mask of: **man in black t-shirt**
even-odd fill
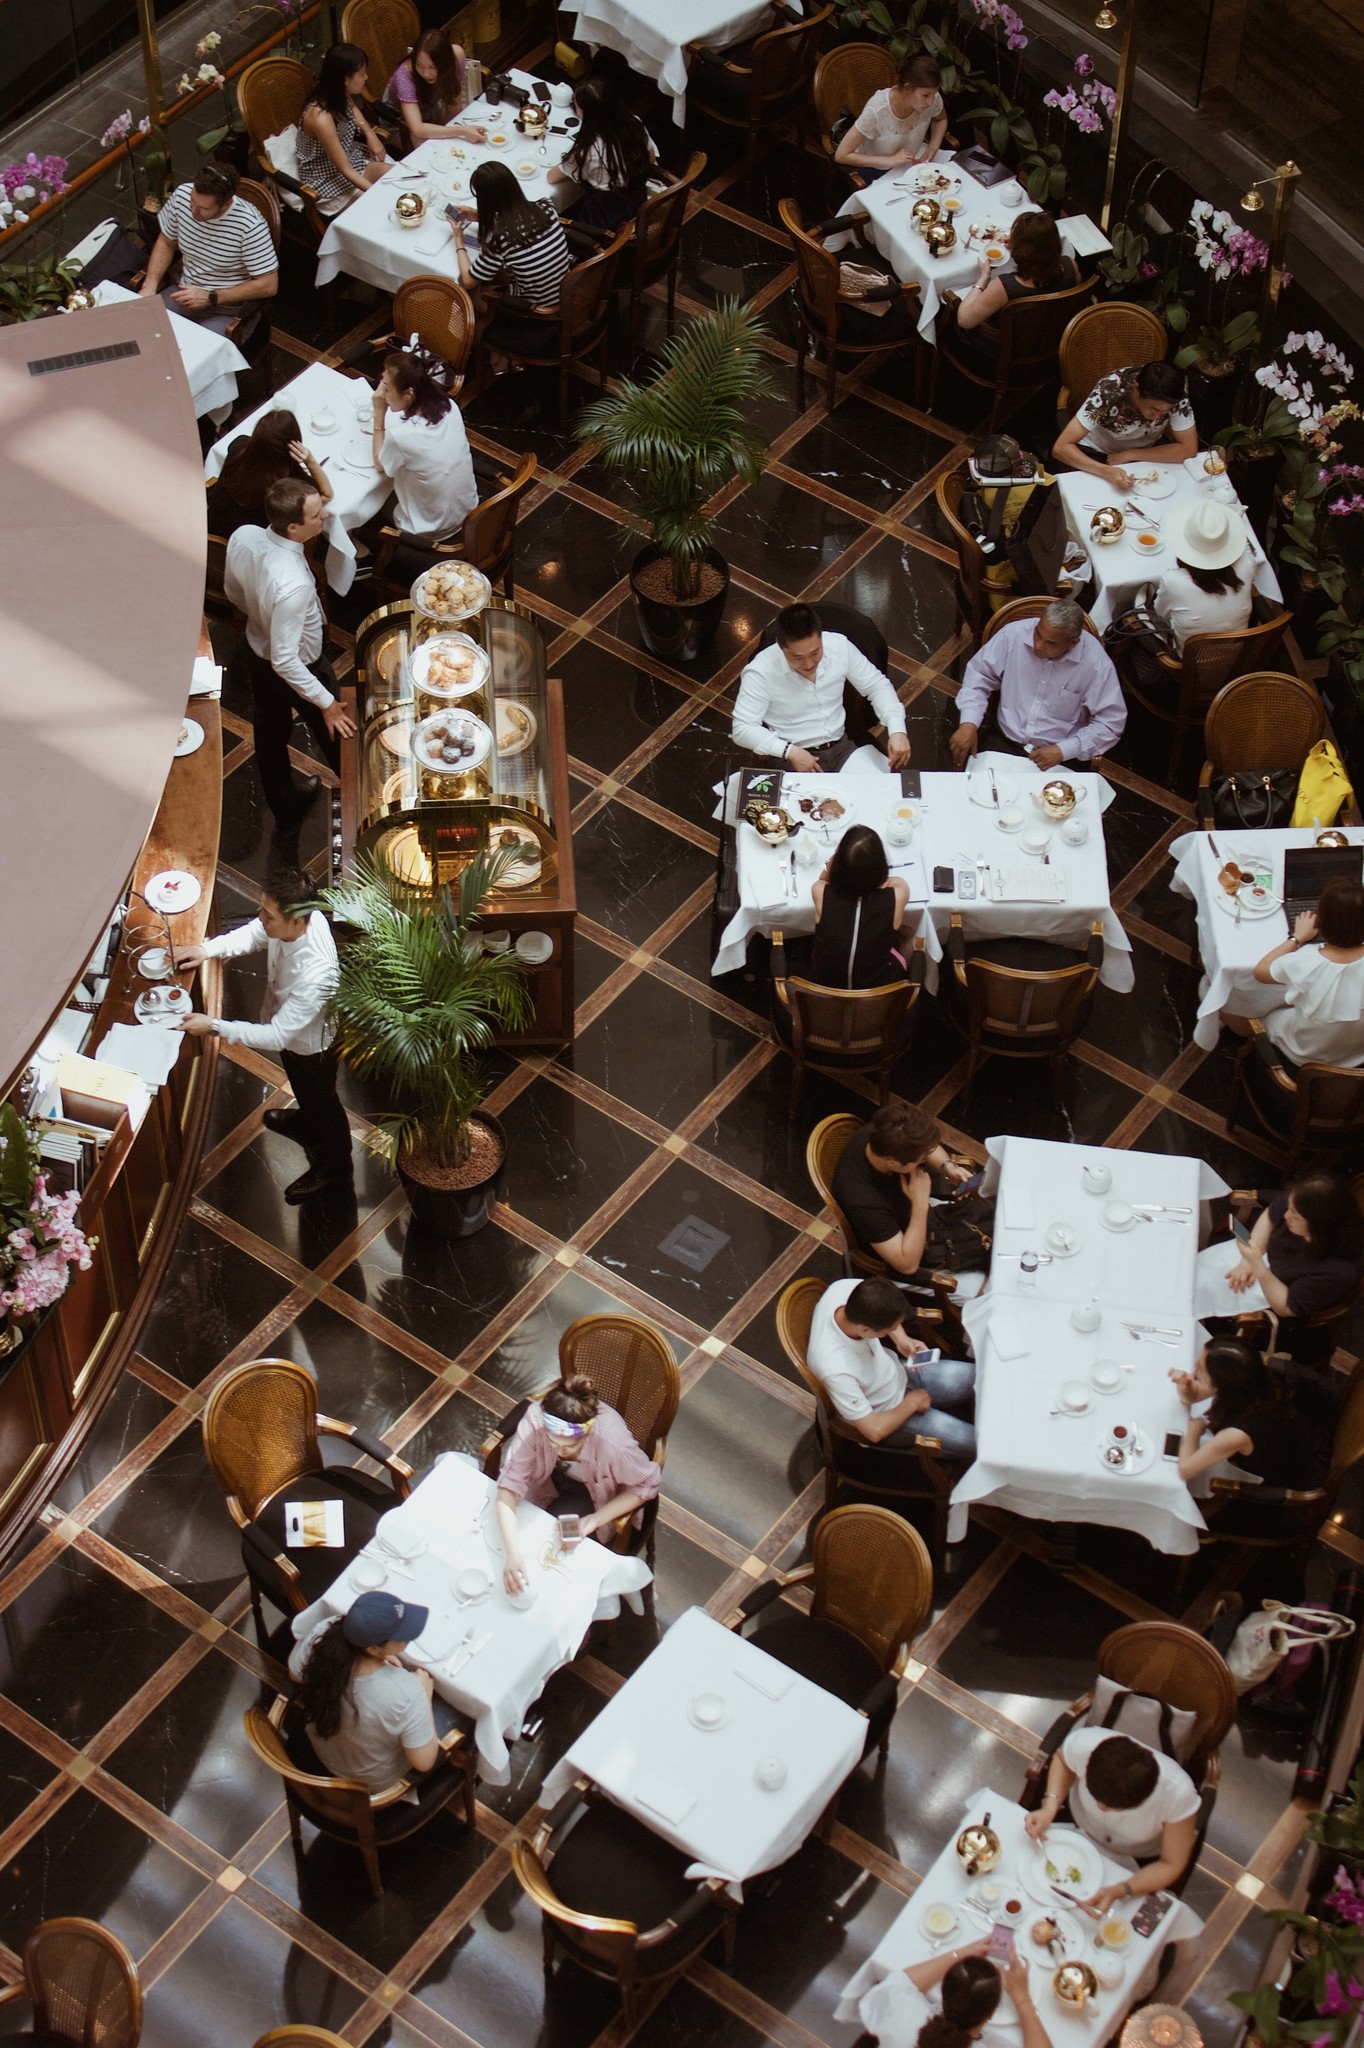
[[[832,1194],[859,1248],[877,1255],[892,1271],[910,1278],[922,1263],[927,1232],[931,1189],[930,1168],[959,1181],[969,1178],[969,1171],[948,1161],[936,1120],[916,1105],[897,1103],[880,1110],[848,1142],[833,1176]]]

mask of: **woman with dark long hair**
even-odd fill
[[[298,1703],[314,1752],[329,1774],[360,1779],[373,1793],[382,1792],[410,1771],[427,1772],[438,1762],[440,1753],[432,1700],[431,1674],[401,1665],[401,1651],[427,1627],[429,1609],[384,1592],[364,1592],[343,1618],[325,1621],[297,1643],[289,1658],[289,1672],[299,1682]]]
[[[1191,1374],[1175,1369],[1170,1373],[1181,1401],[1191,1410],[1178,1459],[1178,1472],[1187,1484],[1226,1461],[1270,1485],[1304,1489],[1312,1483],[1310,1445],[1296,1417],[1279,1399],[1277,1388],[1260,1353],[1235,1338],[1210,1339],[1200,1354]],[[1195,1403],[1211,1402],[1204,1415],[1192,1414]]]
[[[575,225],[614,231],[638,212],[647,194],[647,179],[655,153],[645,125],[627,106],[614,84],[607,77],[593,74],[576,87],[575,103],[581,124],[573,145],[561,165],[550,168],[548,175],[551,186],[564,182],[580,188],[572,209]]]
[[[1308,1175],[1269,1200],[1226,1278],[1232,1293],[1243,1294],[1257,1283],[1269,1307],[1280,1319],[1280,1338],[1295,1355],[1303,1355],[1293,1324],[1344,1306],[1355,1295],[1364,1262],[1364,1227],[1351,1185],[1328,1172]]]
[[[893,943],[909,899],[907,884],[899,876],[891,877],[881,836],[867,826],[854,826],[846,832],[812,888],[817,922],[808,978],[828,986],[852,989],[879,986],[904,974],[904,962]]]
[[[452,43],[447,30],[438,27],[422,34],[387,82],[384,98],[398,109],[413,146],[427,140],[466,140],[477,143],[486,142],[487,130],[483,126],[458,121],[455,117],[465,102],[464,77],[466,60],[463,48]]]
[[[296,415],[286,408],[275,408],[260,417],[251,433],[239,435],[230,445],[220,474],[208,493],[208,530],[226,539],[243,524],[266,524],[265,500],[271,485],[285,477],[307,482],[328,502],[334,493],[326,472],[303,442]]]
[[[337,213],[388,168],[385,145],[369,124],[360,105],[368,84],[367,58],[360,46],[339,41],[325,53],[316,82],[305,104],[299,121],[298,162],[300,180],[312,189],[324,214]]]
[[[1263,956],[1252,971],[1257,984],[1283,987],[1283,1007],[1271,1011],[1263,1020],[1266,1033],[1291,1063],[1313,1063],[1359,1067],[1364,1061],[1364,886],[1339,876],[1326,883],[1314,912],[1299,913],[1290,936]]]
[[[471,263],[465,244],[465,222],[471,217],[466,209],[454,225],[454,240],[461,282],[470,290],[481,284],[502,284],[508,292],[538,307],[557,309],[562,281],[572,264],[564,228],[551,201],[527,201],[511,168],[499,162],[484,162],[474,171],[470,183],[476,209],[479,250]],[[499,308],[488,328],[488,341],[495,352],[501,346],[520,354],[558,354],[558,330],[551,322],[537,322]]]
[[[1031,1996],[1028,1964],[1017,1954],[998,1964],[985,1955],[989,1937],[984,1937],[888,1975],[862,1997],[858,2010],[864,2027],[887,2048],[974,2048],[1016,2048],[1020,2029],[1023,2048],[1051,2048],[1050,2039]],[[1009,2005],[996,2018],[1005,1994]]]
[[[1052,293],[1076,285],[1080,279],[1075,260],[1064,251],[1055,219],[1046,211],[1037,210],[1020,213],[1007,240],[1014,268],[1009,273],[995,273],[985,252],[978,252],[978,278],[957,304],[955,319],[959,331],[972,334],[972,350],[998,353],[999,332],[990,325],[1006,304],[1032,293]]]
[[[613,1523],[625,1516],[637,1519],[644,1503],[656,1497],[661,1481],[660,1467],[645,1454],[619,1413],[601,1401],[590,1378],[577,1374],[557,1381],[538,1401],[529,1402],[505,1448],[498,1477],[497,1516],[506,1556],[504,1583],[509,1593],[522,1589],[527,1583],[515,1512],[522,1498],[555,1514],[580,1514],[582,1533],[610,1541]]]
[[[463,417],[447,388],[448,366],[422,350],[390,351],[373,400],[373,459],[377,468],[392,479],[396,494],[395,524],[404,532],[429,542],[444,539],[460,527],[479,499]]]

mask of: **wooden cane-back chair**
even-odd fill
[[[1239,1115],[1243,1102],[1248,1100],[1262,1129],[1282,1149],[1289,1163],[1297,1166],[1304,1158],[1353,1150],[1364,1133],[1364,1068],[1304,1062],[1291,1074],[1260,1019],[1250,1019],[1248,1039],[1239,1051],[1226,1127],[1229,1134],[1240,1128]]]
[[[996,432],[1006,402],[1053,383],[1057,373],[1060,340],[1070,320],[1093,293],[1094,280],[1092,276],[1055,292],[1027,292],[1003,305],[991,324],[998,333],[998,352],[992,366],[958,348],[955,321],[939,323],[937,347],[932,351],[933,378],[928,408],[935,406],[938,359],[944,356],[967,381],[994,393],[988,431]]]
[[[1169,698],[1153,695],[1134,662],[1121,663],[1125,688],[1156,716],[1174,725],[1167,774],[1173,782],[1189,728],[1202,724],[1210,704],[1228,682],[1257,669],[1276,655],[1292,616],[1284,611],[1238,631],[1190,635],[1178,657],[1158,653],[1151,659],[1168,680]]]
[[[1018,1058],[1047,1058],[1052,1062],[1053,1092],[1059,1103],[1065,1060],[1074,1041],[1084,1027],[1103,959],[1103,923],[1094,921],[1086,954],[1044,944],[1037,952],[1048,964],[1016,964],[1007,957],[991,958],[988,940],[978,949],[967,949],[961,914],[953,912],[947,939],[955,984],[965,1013],[964,1028],[969,1050],[965,1092],[968,1097],[980,1066],[988,1055]],[[1001,952],[1010,942],[994,942]]]
[[[813,101],[821,143],[827,157],[834,158],[838,140],[832,133],[835,124],[846,116],[853,124],[875,92],[895,86],[899,68],[885,44],[847,41],[824,53],[816,66],[813,83]],[[844,167],[858,188],[867,182],[864,175],[853,165]]]
[[[834,0],[812,7],[803,19],[759,34],[748,49],[746,64],[693,43],[688,49],[689,66],[688,115],[696,108],[723,125],[747,130],[747,165],[751,170],[761,137],[792,115],[803,129],[818,52],[834,10]]]
[[[832,409],[836,394],[839,355],[858,360],[900,352],[908,346],[914,350],[916,400],[921,396],[923,348],[918,332],[919,288],[915,281],[897,282],[892,276],[870,296],[888,301],[893,308],[881,324],[893,331],[870,339],[865,332],[856,340],[849,338],[845,316],[863,309],[865,298],[840,290],[840,258],[824,246],[823,234],[851,230],[859,244],[866,247],[866,214],[854,213],[814,226],[806,226],[798,201],[788,195],[778,201],[778,213],[791,242],[796,265],[796,288],[799,329],[797,339],[797,402],[804,407],[805,364],[812,347],[824,360],[826,409]],[[897,317],[896,302],[903,310],[903,317]]]
[[[986,614],[986,560],[976,539],[959,517],[960,502],[968,480],[966,468],[960,467],[941,476],[935,487],[935,498],[939,514],[956,551],[957,567],[955,597],[958,626],[967,625],[977,643],[981,640]]]
[[[290,2024],[267,2032],[254,2044],[254,2048],[348,2048],[342,2037],[326,2029],[302,2024]]]
[[[844,1274],[892,1278],[909,1295],[921,1295],[926,1305],[940,1310],[952,1337],[961,1337],[960,1313],[953,1301],[957,1283],[955,1274],[944,1271],[921,1271],[910,1280],[892,1272],[875,1253],[859,1245],[849,1223],[833,1195],[833,1182],[840,1158],[850,1141],[863,1127],[857,1116],[843,1111],[822,1119],[811,1131],[806,1148],[807,1171],[823,1204],[831,1211],[843,1239]]]
[[[482,570],[494,584],[500,582],[507,599],[515,598],[515,554],[520,504],[538,472],[538,459],[532,451],[524,455],[512,476],[503,480],[500,488],[481,499],[466,517],[458,538],[433,544],[421,543],[392,525],[382,528],[374,559],[372,579],[385,595],[397,598],[407,591],[419,572],[443,560],[460,560]]]
[[[319,241],[330,223],[320,210],[315,192],[274,165],[265,147],[268,139],[298,125],[314,81],[308,67],[295,59],[272,54],[249,65],[236,81],[239,112],[252,150],[268,184],[297,198],[312,231]]]
[[[1213,825],[1211,788],[1215,779],[1227,773],[1284,770],[1299,772],[1309,752],[1326,731],[1326,710],[1314,686],[1292,675],[1263,671],[1238,677],[1221,689],[1208,707],[1204,721],[1205,760],[1200,774],[1197,798],[1200,824]]]
[[[143,1998],[137,1966],[127,1948],[115,1935],[93,1921],[77,1917],[56,1917],[37,1925],[26,1938],[23,1951],[23,1980],[0,1994],[0,2009],[24,2000],[33,2007],[34,2031],[21,2039],[69,2043],[72,2048],[135,2048],[141,2035]]]
[[[227,329],[227,338],[244,351],[252,363],[259,360],[270,340],[270,301],[258,299],[247,303]],[[277,192],[256,179],[241,178],[235,194],[255,208],[264,219],[278,259],[281,239],[281,210]]]
[[[1013,598],[990,615],[985,623],[981,637],[982,645],[1007,625],[1022,619],[1036,619],[1056,600],[1054,596],[1038,594]],[[1084,629],[1097,638],[1102,637],[1086,612],[1083,616]]]
[[[633,221],[626,222],[606,246],[575,263],[561,280],[558,307],[550,310],[511,299],[517,318],[540,322],[550,338],[557,332],[557,348],[547,353],[520,350],[498,341],[492,344],[513,363],[525,367],[558,367],[558,409],[560,429],[567,428],[569,380],[574,363],[593,364],[602,391],[606,389],[610,310],[618,270],[633,230]],[[494,287],[484,294],[490,306],[501,305],[503,295]]]
[[[668,1437],[681,1397],[680,1377],[672,1349],[661,1331],[641,1317],[607,1313],[582,1316],[564,1330],[559,1341],[560,1376],[583,1374],[591,1379],[601,1399],[620,1413],[642,1450],[659,1465],[665,1463]]]
[[[348,0],[340,19],[340,40],[355,44],[364,51],[368,62],[367,98],[376,102],[383,96],[388,80],[422,33],[422,22],[417,7],[409,0]]]
[[[790,1053],[794,1068],[787,1116],[795,1118],[807,1067],[829,1074],[875,1073],[880,1107],[889,1103],[892,1070],[909,1049],[915,1014],[924,984],[927,965],[924,939],[915,938],[908,976],[870,988],[846,989],[827,986],[786,972],[783,933],[774,930],[772,962],[773,1017],[778,1040]]]
[[[1165,359],[1170,341],[1164,323],[1152,309],[1129,302],[1112,301],[1090,306],[1075,314],[1065,329],[1059,345],[1061,388],[1057,404],[1068,418],[1103,376],[1130,365]]]
[[[901,1676],[914,1638],[932,1606],[933,1568],[926,1546],[916,1530],[888,1508],[858,1504],[836,1509],[822,1520],[815,1531],[812,1556],[812,1618],[831,1621],[855,1636],[878,1660],[885,1672]]]
[[[255,1519],[265,1504],[287,1486],[322,1466],[318,1427],[327,1421],[317,1413],[317,1383],[303,1367],[282,1358],[243,1363],[228,1373],[211,1394],[203,1414],[203,1439],[207,1459],[228,1500],[229,1509],[241,1524]]]
[[[662,189],[649,195],[634,217],[630,259],[628,342],[634,346],[645,291],[666,274],[668,332],[672,325],[681,234],[690,198],[707,165],[706,153],[693,150],[682,176],[671,179]]]
[[[226,595],[225,580],[227,538],[210,532],[206,539],[205,607],[212,615],[231,618],[235,616],[235,609]]]
[[[459,284],[438,276],[418,275],[405,281],[393,298],[393,333],[404,346],[414,333],[422,346],[445,360],[452,373],[451,389],[455,391],[466,372],[474,344],[476,324],[474,304],[468,292]]]
[[[402,1776],[381,1792],[373,1792],[359,1780],[324,1774],[320,1767],[304,1768],[293,1759],[285,1733],[285,1719],[295,1710],[291,1701],[278,1695],[268,1713],[254,1703],[244,1712],[244,1730],[252,1750],[283,1782],[294,1848],[302,1849],[301,1818],[304,1814],[319,1832],[357,1848],[362,1857],[374,1898],[384,1894],[377,1852],[385,1843],[407,1839],[459,1795],[470,1831],[476,1826],[474,1783],[475,1767],[471,1744],[460,1730],[453,1730],[440,1744],[446,1762],[454,1766],[437,1784],[427,1775]],[[415,1788],[420,1793],[416,1803],[406,1796]],[[429,1796],[421,1798],[423,1784]]]

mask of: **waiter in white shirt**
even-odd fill
[[[302,715],[321,744],[325,758],[334,770],[339,766],[339,738],[352,736],[357,729],[331,688],[334,676],[322,650],[326,623],[304,548],[323,528],[325,507],[318,491],[299,478],[277,480],[266,494],[267,527],[248,525],[238,528],[228,543],[224,577],[225,594],[246,616],[246,658],[252,684],[254,751],[267,803],[282,831],[295,831],[318,793],[321,782],[314,776],[295,786],[287,753],[294,715]]]
[[[760,651],[743,669],[731,727],[736,744],[752,754],[776,760],[800,772],[838,771],[856,749],[846,736],[843,690],[847,681],[867,699],[886,730],[889,765],[894,771],[905,767],[911,759],[904,710],[888,677],[873,665],[846,636],[822,630],[817,610],[800,602],[781,610],[774,623],[775,644]]]
[[[331,1046],[335,1030],[327,1012],[338,981],[338,959],[329,923],[321,911],[307,909],[313,886],[299,870],[280,870],[263,889],[257,918],[236,930],[179,952],[178,959],[188,967],[209,958],[232,958],[267,949],[267,982],[260,1023],[214,1019],[197,1012],[183,1019],[182,1029],[278,1056],[297,1101],[293,1109],[265,1111],[265,1126],[301,1144],[308,1156],[308,1170],[285,1189],[285,1200],[296,1205],[352,1178],[350,1128],[337,1094],[337,1058]]]

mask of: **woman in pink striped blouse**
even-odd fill
[[[517,1532],[516,1505],[523,1498],[555,1514],[580,1513],[582,1535],[605,1534],[619,1517],[638,1514],[644,1504],[659,1494],[661,1469],[639,1446],[620,1414],[599,1400],[591,1380],[580,1375],[561,1380],[537,1402],[531,1402],[504,1452],[498,1479],[497,1515],[506,1555],[503,1583],[511,1594],[528,1584]]]

